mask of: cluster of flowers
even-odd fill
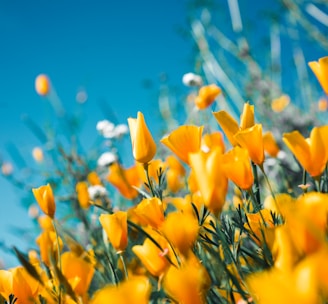
[[[161,139],[161,143],[172,152],[165,160],[154,159],[158,147],[149,130],[142,113],[138,111],[137,118],[129,118],[128,122],[135,165],[125,169],[114,154],[104,154],[97,162],[109,168],[104,181],[94,171],[85,179],[76,182],[75,199],[86,213],[96,210],[100,212],[92,225],[86,225],[87,244],[81,245],[72,231],[68,231],[56,218],[56,198],[49,183],[33,190],[34,197],[44,214],[39,220],[42,231],[37,240],[38,250],[32,250],[26,255],[15,249],[22,266],[0,271],[0,301],[7,303],[87,303],[96,304],[109,303],[240,303],[322,303],[328,300],[327,264],[328,254],[327,238],[328,188],[328,126],[315,127],[307,140],[297,131],[283,134],[283,141],[291,151],[304,171],[300,195],[293,193],[274,193],[266,173],[264,163],[267,155],[276,158],[280,150],[271,132],[262,133],[262,124],[255,122],[253,105],[246,102],[239,123],[225,111],[213,112],[214,116],[232,147],[227,152],[221,132],[205,132],[206,126],[182,125]],[[122,196],[134,203],[130,208],[114,207],[107,193],[90,194],[90,186],[97,186],[103,190],[105,182],[112,184]],[[222,91],[215,85],[200,87],[195,105],[200,109],[207,109]],[[328,94],[328,58],[309,63],[324,89]],[[129,131],[123,126],[116,127],[104,120],[96,128],[106,137],[119,136]],[[264,179],[271,195],[264,197],[260,177]],[[233,194],[229,193],[229,180],[234,188]]]

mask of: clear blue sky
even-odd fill
[[[20,0],[16,1],[2,0],[0,4],[0,129],[0,155],[5,161],[8,157],[5,148],[10,142],[14,143],[26,159],[30,161],[31,149],[39,143],[21,120],[22,114],[27,114],[42,126],[51,118],[48,103],[34,92],[34,79],[41,72],[49,75],[59,96],[67,109],[72,110],[76,108],[75,96],[79,87],[83,86],[88,94],[88,102],[83,106],[86,120],[84,131],[86,138],[96,138],[95,122],[104,118],[98,104],[100,100],[105,100],[114,110],[120,122],[126,122],[127,117],[136,115],[138,110],[143,111],[148,119],[157,108],[155,96],[141,86],[144,79],[150,79],[156,82],[162,72],[168,73],[171,84],[180,84],[182,75],[192,69],[191,59],[191,44],[176,33],[176,27],[186,25],[185,1],[168,0],[164,1],[143,0],[139,1],[68,0],[44,1],[39,0],[29,1]],[[30,222],[25,211],[20,207],[19,196],[16,189],[0,176],[0,241],[5,240],[7,245],[20,244],[19,240],[11,234],[11,226],[30,227]],[[0,251],[0,256],[6,259],[10,264],[14,262]]]

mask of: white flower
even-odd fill
[[[115,125],[109,121],[107,120],[101,120],[103,121],[99,121],[96,126],[97,131],[101,133],[102,135],[106,132],[112,131],[114,129]]]
[[[99,197],[102,197],[107,195],[108,193],[106,189],[102,186],[98,185],[96,185],[88,187],[88,193],[90,197],[91,200],[93,200]]]
[[[108,166],[116,161],[117,161],[117,155],[111,152],[105,152],[98,158],[97,163],[98,166],[104,167]]]
[[[183,75],[182,81],[184,85],[189,86],[201,86],[203,83],[202,78],[200,76],[193,73],[187,73]]]
[[[117,137],[119,137],[123,135],[128,134],[129,130],[127,125],[125,124],[118,124],[115,128],[115,132],[117,135]]]
[[[116,127],[114,124],[107,120],[103,120],[98,122],[96,128],[101,135],[105,138],[110,138],[108,139],[114,138],[118,138],[128,133],[129,129],[128,129],[127,125],[123,124],[118,124]]]

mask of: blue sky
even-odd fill
[[[100,100],[105,100],[115,112],[119,122],[125,123],[128,116],[135,116],[138,110],[145,113],[146,119],[151,117],[157,108],[156,97],[141,85],[146,78],[154,81],[154,90],[158,84],[159,75],[164,72],[169,75],[170,83],[180,85],[182,75],[193,69],[191,61],[191,43],[182,38],[176,31],[177,26],[186,26],[185,1],[177,1],[173,0],[159,1],[144,0],[140,1],[88,1],[84,0],[30,1],[17,1],[1,0],[0,5],[0,37],[1,41],[0,58],[0,157],[9,161],[6,146],[13,142],[27,160],[31,160],[31,149],[39,143],[22,121],[22,114],[28,114],[31,119],[42,126],[52,118],[49,103],[34,92],[34,79],[41,72],[49,75],[57,93],[67,111],[75,111],[77,107],[75,99],[78,88],[84,87],[88,95],[88,101],[83,105],[85,142],[97,136],[95,123],[105,117],[98,106]],[[30,221],[20,205],[17,189],[0,177],[0,241],[5,240],[7,245],[20,244],[19,240],[11,234],[11,226],[30,227]],[[0,255],[11,265],[14,261],[0,251]]]

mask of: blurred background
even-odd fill
[[[38,95],[34,87],[35,78],[41,73],[47,74],[52,82],[54,99],[61,103],[68,118],[69,126],[61,127],[80,132],[81,145],[86,152],[97,144],[96,124],[99,120],[108,119],[116,123],[126,123],[127,118],[136,116],[137,111],[142,111],[154,134],[160,134],[163,105],[164,100],[169,101],[172,112],[180,113],[189,91],[182,83],[182,76],[189,71],[202,75],[205,83],[218,83],[228,97],[226,106],[237,117],[243,101],[250,100],[258,106],[260,116],[266,117],[271,100],[287,93],[291,102],[300,112],[296,115],[295,108],[291,108],[289,114],[270,117],[271,125],[283,124],[293,118],[296,122],[289,127],[309,130],[311,123],[324,123],[327,118],[327,100],[306,63],[327,55],[328,43],[327,37],[328,13],[326,1],[303,1],[283,0],[253,1],[251,7],[246,0],[188,1],[154,1],[146,0],[109,1],[65,0],[51,1],[13,1],[1,0],[0,5],[0,126],[0,158],[3,175],[0,179],[0,258],[9,267],[17,262],[8,249],[15,245],[24,250],[27,246],[24,232],[31,230],[32,224],[27,214],[27,207],[30,203],[22,198],[31,185],[27,179],[33,172],[29,164],[33,164],[32,150],[41,143],[37,130],[57,130],[58,118],[49,100]],[[128,139],[122,148],[127,155],[126,163],[130,161],[130,145]],[[183,115],[173,118],[176,123],[183,123]],[[320,99],[326,108],[318,109]]]

